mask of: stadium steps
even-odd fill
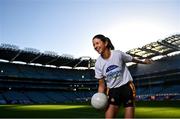
[[[52,100],[45,95],[44,96],[44,92],[33,91],[30,91],[25,93],[32,101],[33,99],[33,102],[41,104],[48,103],[50,103],[54,101]]]
[[[7,101],[9,103],[14,104],[21,103],[19,104],[24,104],[31,103],[31,101],[27,98],[29,97],[26,97],[23,93],[14,91],[7,91],[3,93],[3,95]]]
[[[44,94],[56,103],[62,103],[68,101],[66,97],[60,92],[53,92],[49,91],[51,92],[47,92]]]
[[[7,103],[2,94],[0,94],[0,104],[6,104]]]

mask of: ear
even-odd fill
[[[107,48],[108,44],[108,41],[105,41],[105,45]]]

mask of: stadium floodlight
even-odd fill
[[[33,48],[24,48],[24,51],[31,53],[39,54],[41,52],[37,49]]]
[[[151,58],[153,61],[161,59],[166,56],[162,55],[157,55],[159,56],[155,56]]]
[[[77,63],[76,64],[73,68],[76,68],[80,63],[84,61],[88,61],[88,66],[86,67],[90,68],[91,66],[91,60],[92,58],[88,56],[83,56],[77,59],[79,59],[79,62]]]
[[[88,60],[92,58],[89,56],[81,56],[83,57],[79,57],[84,60]]]
[[[1,48],[14,50],[19,50],[19,47],[15,45],[3,43],[2,42],[0,48],[1,46]]]
[[[70,59],[74,59],[74,56],[69,54],[63,54],[60,56],[65,57]]]
[[[90,67],[95,66],[96,59],[91,59],[90,66],[92,66]]]
[[[172,56],[179,55],[180,53],[180,51],[174,51],[176,52],[172,52],[168,54],[166,55],[168,56]]]
[[[1,70],[1,74],[2,73],[5,71]]]
[[[58,56],[58,53],[51,51],[44,51],[44,54],[52,56],[56,56],[54,57]]]

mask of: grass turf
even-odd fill
[[[89,105],[91,104],[70,103],[72,104],[55,104],[49,105],[51,104],[41,105],[15,105],[0,105],[0,118],[103,118],[104,116],[104,112],[99,110],[96,110]],[[162,101],[156,102],[150,101],[148,102],[136,102],[136,106],[135,117],[138,118],[180,118],[180,101]],[[123,108],[121,108],[118,117],[123,117]]]

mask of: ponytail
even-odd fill
[[[96,37],[97,38],[104,42],[104,43],[107,42],[108,42],[107,48],[113,50],[115,49],[110,39],[109,38],[104,36],[105,35],[99,34],[97,36],[96,34],[93,38],[93,41]]]
[[[106,38],[108,43],[107,48],[112,49],[110,50],[114,50],[115,49],[111,41],[107,36]]]

